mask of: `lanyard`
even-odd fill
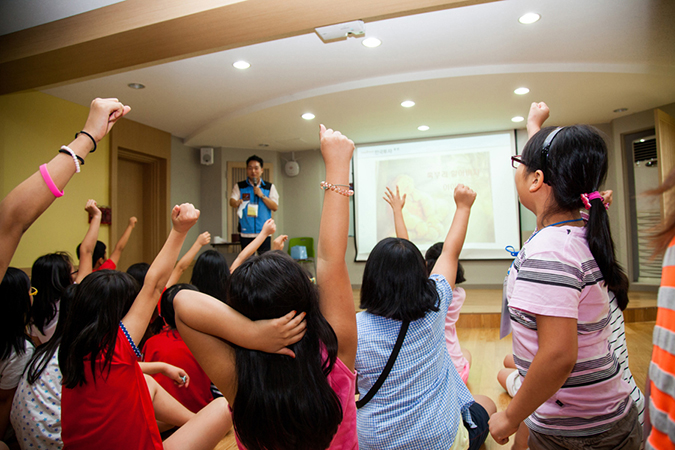
[[[582,221],[584,219],[580,218],[578,219],[573,219],[562,221],[555,223],[549,225],[541,229],[542,230],[546,228],[572,222]],[[505,247],[505,250],[510,253],[513,258],[517,257],[518,253],[513,246],[510,245]],[[526,244],[532,240],[541,230],[537,230],[526,242]],[[511,266],[513,266],[513,262],[512,264]],[[510,267],[509,270],[510,272]]]

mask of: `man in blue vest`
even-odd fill
[[[242,248],[246,247],[262,230],[264,223],[271,218],[271,212],[278,209],[279,196],[275,186],[271,183],[263,181],[261,177],[263,172],[263,159],[253,154],[246,162],[247,166],[247,179],[235,184],[229,201],[230,206],[241,210],[239,214],[239,219]],[[271,242],[269,235],[258,250],[259,255],[270,250]]]

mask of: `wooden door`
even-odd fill
[[[130,217],[135,216],[138,220],[125,249],[122,254],[118,266],[119,270],[125,271],[130,265],[140,262],[152,263],[151,255],[147,255],[144,246],[144,236],[150,233],[150,225],[144,213],[144,194],[147,190],[147,169],[146,164],[121,157],[118,162],[118,196],[125,201],[118,202],[118,208],[113,213],[113,219],[116,224],[117,236],[111,236],[111,244],[115,245],[117,241],[128,225]],[[113,248],[108,249],[108,256],[112,252]]]

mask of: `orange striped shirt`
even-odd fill
[[[657,319],[653,337],[654,348],[649,371],[651,388],[650,405],[650,418],[652,425],[652,430],[647,441],[647,449],[654,449],[658,450],[675,449],[675,238],[670,244],[664,256],[661,283],[658,298],[658,308]]]

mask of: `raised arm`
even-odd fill
[[[276,238],[273,241],[271,245],[271,250],[276,250],[283,251],[285,244],[288,240],[289,239],[288,235],[281,235]]]
[[[295,356],[287,346],[299,341],[305,333],[304,313],[296,315],[295,310],[278,319],[257,321],[253,322],[224,303],[208,295],[195,291],[184,289],[177,293],[174,300],[175,321],[181,336],[192,352],[202,368],[230,402],[234,401],[236,390],[236,377],[233,344],[251,349],[291,356]]]
[[[0,203],[0,280],[4,277],[5,272],[23,234],[32,224],[52,203],[56,197],[47,186],[39,170],[12,190]],[[130,106],[125,106],[116,99],[96,99],[91,103],[89,115],[83,129],[97,142],[103,139],[117,120],[129,112]],[[46,164],[46,169],[56,189],[62,192],[67,183],[76,172],[76,167],[70,154],[57,153],[55,157]],[[78,156],[84,160],[94,148],[94,142],[85,134],[79,134],[77,138],[67,145]]]
[[[395,225],[396,237],[409,240],[408,234],[402,213],[402,210],[405,205],[407,194],[404,194],[401,198],[400,194],[398,184],[396,187],[396,194],[394,195],[390,188],[386,187],[384,199],[391,207],[394,215],[394,221]]]
[[[80,261],[77,276],[75,282],[80,283],[86,276],[92,272],[92,262],[93,254],[98,237],[102,214],[99,208],[98,208],[95,200],[90,199],[87,202],[85,209],[91,217],[91,219],[88,230],[80,246]]]
[[[230,274],[247,259],[253,255],[266,239],[276,231],[276,225],[273,219],[268,219],[264,224],[262,230],[249,245],[242,249],[230,268]]]
[[[460,184],[456,186],[454,193],[454,198],[457,208],[450,228],[444,242],[442,251],[436,262],[433,269],[432,274],[440,274],[444,276],[454,290],[455,285],[458,259],[462,249],[466,235],[471,207],[476,197],[476,193],[466,186]]]
[[[326,168],[326,182],[337,186],[339,190],[325,189],[324,200],[320,224],[317,263],[317,280],[320,291],[320,302],[321,312],[331,325],[338,337],[338,356],[351,371],[354,367],[357,341],[356,321],[353,296],[345,258],[348,237],[349,217],[349,196],[343,195],[349,188],[349,167],[354,148],[353,142],[339,132],[320,126],[321,150]]]
[[[544,123],[548,119],[550,112],[549,107],[545,103],[541,102],[533,102],[528,115],[527,124],[528,139],[529,139],[540,130]]]
[[[116,244],[114,249],[109,258],[117,265],[123,251],[127,244],[132,232],[135,227],[138,220],[137,218],[132,216],[129,220],[128,224],[124,232]]]
[[[199,216],[199,211],[190,204],[183,204],[172,209],[171,216],[173,227],[164,245],[148,270],[143,286],[140,291],[129,311],[122,320],[134,342],[138,343],[142,338],[148,325],[155,307],[171,273],[172,269],[188,231],[196,222]]]
[[[187,269],[200,249],[205,245],[209,244],[211,240],[211,236],[208,231],[199,235],[193,245],[177,263],[172,272],[166,285],[167,288],[176,284]]]

